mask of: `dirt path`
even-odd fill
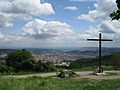
[[[83,71],[79,72],[75,72],[80,76],[74,78],[77,79],[84,78],[97,79],[101,79],[99,80],[104,79],[120,79],[120,71],[105,71],[105,73],[115,73],[118,75],[97,75],[99,76],[95,75],[91,75],[92,71]],[[56,74],[56,72],[52,72],[50,73],[45,73],[39,74],[35,74],[21,75],[15,75],[9,76],[11,75],[4,76],[0,76],[3,78],[22,78],[35,77],[33,76],[40,77],[44,77],[55,76]]]
[[[113,73],[113,75],[106,74],[96,75],[90,75],[93,73],[90,71],[85,71],[81,72],[77,72],[77,74],[81,75],[75,79],[86,78],[95,79],[102,80],[103,79],[105,80],[112,79],[110,80],[115,79],[120,79],[120,71],[106,71],[103,73]],[[117,75],[114,75],[115,74]]]
[[[5,76],[0,76],[3,78],[22,78],[35,77],[33,76],[40,77],[44,77],[55,76],[56,74],[56,72],[50,72],[52,73],[47,73],[37,74],[33,74],[21,75],[11,75],[13,76],[9,75]]]

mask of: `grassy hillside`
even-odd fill
[[[83,79],[68,79],[52,78],[39,78],[33,77],[35,78],[20,79],[16,79],[8,78],[10,79],[6,78],[7,79],[3,78],[0,78],[0,90],[120,90],[120,80],[99,80]]]

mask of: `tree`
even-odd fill
[[[34,67],[34,71],[41,72],[47,72],[56,71],[56,68],[53,63],[48,61],[49,62],[44,63],[46,62],[38,61]]]
[[[31,52],[24,49],[21,50],[14,51],[12,52],[7,54],[6,61],[7,66],[12,67],[14,68],[16,72],[21,71],[28,71],[32,70],[33,67],[35,63],[34,57],[33,59]]]
[[[112,65],[114,69],[119,69],[120,71],[120,53],[113,53],[112,56]]]
[[[118,9],[110,14],[110,16],[112,19],[113,20],[119,20],[120,18],[120,0],[116,0],[117,7]]]

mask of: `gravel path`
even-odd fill
[[[102,80],[103,79],[105,80],[112,79],[110,80],[115,79],[120,79],[120,71],[107,71],[103,72],[106,74],[94,75],[92,75],[92,71],[85,71],[81,72],[77,72],[77,74],[81,75],[75,79],[86,78],[95,79]],[[118,75],[110,75],[105,73],[111,73],[115,74],[114,73]]]
[[[75,79],[86,78],[95,79],[99,79],[99,80],[103,79],[107,80],[108,79],[120,79],[120,71],[105,71],[105,73],[115,73],[118,75],[106,75],[108,74],[104,75],[91,75],[92,71],[83,71],[79,72],[75,72],[80,76],[76,77],[75,78]],[[13,76],[9,75],[5,76],[1,76],[1,78],[22,78],[35,77],[33,76],[40,77],[44,77],[55,76],[56,74],[56,72],[52,72],[50,73],[45,73],[39,74],[35,74],[21,75],[11,75]]]
[[[52,72],[50,73],[45,73],[37,74],[33,74],[21,75],[11,75],[13,76],[9,75],[5,76],[0,76],[3,78],[22,78],[35,77],[33,76],[40,77],[44,77],[55,76],[56,74],[56,72]]]

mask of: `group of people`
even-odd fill
[[[98,73],[103,73],[103,68],[102,66],[100,70],[100,66],[99,68],[98,65],[93,73],[93,75],[96,75]]]

